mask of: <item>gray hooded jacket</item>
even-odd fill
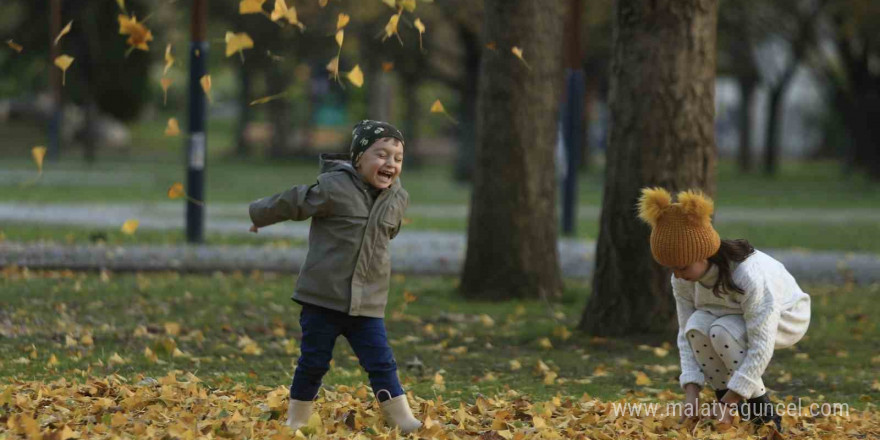
[[[343,312],[353,316],[383,317],[389,289],[391,269],[389,243],[399,232],[409,197],[398,179],[387,189],[383,190],[374,198],[370,193],[369,184],[363,181],[344,154],[324,154],[320,156],[320,173],[315,184],[297,186],[278,194],[250,203],[249,212],[252,223],[259,228],[287,220],[303,220],[312,218],[309,236],[309,248],[306,260],[302,266],[292,300]]]

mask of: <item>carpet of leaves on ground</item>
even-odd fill
[[[231,386],[215,388],[205,384],[192,373],[176,371],[158,379],[150,377],[126,378],[118,375],[77,381],[62,379],[52,382],[18,382],[3,386],[0,396],[3,411],[0,421],[7,432],[0,434],[7,438],[53,439],[102,438],[164,438],[171,439],[224,438],[359,438],[390,439],[404,437],[384,426],[377,406],[365,387],[338,386],[333,390],[325,390],[317,405],[318,410],[306,427],[295,433],[286,426],[287,388]],[[635,398],[606,403],[585,395],[581,398],[555,397],[547,401],[534,401],[511,389],[506,393],[490,397],[478,396],[473,404],[450,405],[440,397],[430,400],[413,397],[414,412],[426,425],[412,438],[461,439],[644,439],[667,438],[731,439],[746,438],[778,439],[783,437],[769,425],[756,429],[749,424],[717,425],[711,421],[680,423],[678,417],[660,414],[656,416],[620,415],[615,405],[640,402]],[[852,411],[849,415],[814,416],[807,413],[783,418],[783,431],[788,438],[854,439],[880,437],[880,415],[875,411]]]

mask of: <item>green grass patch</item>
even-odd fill
[[[274,386],[289,383],[299,348],[298,305],[288,300],[293,286],[293,277],[259,273],[204,276],[169,274],[99,274],[7,271],[0,280],[0,375],[8,380],[20,379],[37,380],[117,373],[127,377],[159,377],[174,369],[191,371],[210,383],[238,382]],[[440,394],[446,401],[472,400],[477,393],[488,395],[511,388],[543,400],[558,394],[578,397],[584,393],[604,399],[616,399],[631,391],[653,394],[665,389],[678,393],[678,361],[672,340],[657,336],[626,339],[597,339],[574,331],[589,292],[586,284],[569,281],[563,300],[553,303],[520,300],[498,303],[466,301],[456,295],[456,279],[394,276],[386,323],[405,386],[424,398]],[[809,333],[794,349],[777,351],[763,379],[780,397],[790,395],[863,408],[880,397],[876,385],[880,333],[875,319],[880,285],[866,286],[805,286],[813,299],[813,317]],[[334,367],[325,379],[326,386],[368,384],[348,344],[339,339],[334,354]],[[653,383],[648,387],[636,385],[634,372],[644,372]],[[157,356],[153,361],[144,353],[148,349]]]

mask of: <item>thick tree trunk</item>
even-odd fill
[[[404,75],[402,78],[402,90],[404,97],[404,110],[402,129],[406,142],[406,158],[407,166],[413,168],[417,168],[421,167],[423,160],[421,152],[418,145],[419,135],[418,125],[423,112],[418,100],[418,90],[420,83],[418,77]]]
[[[459,115],[459,139],[454,172],[455,180],[462,182],[469,182],[473,179],[475,156],[475,145],[477,141],[477,119],[478,81],[474,81],[473,78],[479,78],[482,46],[479,40],[479,36],[462,26],[459,32],[465,51],[464,62],[466,79],[461,82],[461,99]]]
[[[580,328],[596,335],[618,335],[671,331],[676,327],[674,302],[671,293],[670,272],[655,262],[650,253],[649,239],[650,229],[635,216],[635,208],[641,189],[646,186],[659,186],[675,191],[698,187],[710,195],[714,193],[716,154],[714,139],[715,50],[718,0],[618,0],[615,7],[610,102],[612,120],[602,210],[592,294],[583,313]]]
[[[290,156],[290,137],[292,132],[291,127],[292,121],[290,107],[290,103],[284,99],[277,99],[269,103],[271,110],[271,120],[273,128],[273,134],[270,149],[270,158],[282,158]],[[289,84],[283,73],[279,71],[278,67],[273,67],[268,74],[271,90],[285,90]]]
[[[771,89],[768,101],[768,117],[764,154],[764,163],[763,165],[764,173],[769,176],[774,176],[777,171],[780,146],[781,130],[781,122],[784,100],[784,93],[787,88],[788,80],[784,78],[779,85]]]
[[[516,297],[559,297],[563,288],[557,248],[556,184],[554,159],[557,131],[558,100],[561,93],[562,66],[560,41],[563,27],[563,4],[561,0],[486,0],[485,5],[485,40],[495,42],[497,50],[485,52],[481,62],[478,113],[478,139],[468,235],[467,255],[461,285],[461,293],[472,298],[506,299]],[[511,47],[520,47],[527,64],[511,53]]]
[[[758,81],[757,77],[742,77],[738,79],[740,90],[740,106],[738,110],[739,135],[740,139],[737,155],[737,160],[739,171],[743,173],[751,172],[752,168],[752,153],[753,149],[752,136],[753,131],[752,116],[752,109]]]

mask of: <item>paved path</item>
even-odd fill
[[[18,243],[11,235],[6,243],[0,243],[0,266],[15,264],[36,268],[54,268],[67,267],[85,269],[136,270],[180,270],[201,271],[224,270],[263,270],[297,272],[307,251],[303,248],[284,249],[268,246],[138,246],[120,247],[100,245],[72,245]],[[106,227],[119,227],[126,219],[137,218],[144,229],[174,229],[182,227],[184,215],[182,203],[161,202],[150,204],[40,204],[0,203],[0,223],[7,222]],[[392,243],[393,266],[396,272],[406,273],[454,275],[460,272],[464,258],[467,238],[461,233],[405,229]],[[841,281],[849,279],[859,282],[880,282],[880,255],[837,252],[821,252],[764,250],[783,262],[800,281]],[[587,278],[592,274],[595,243],[577,239],[560,239],[558,243],[562,270],[566,277]],[[247,235],[249,225],[245,204],[213,204],[208,206],[207,231]],[[281,226],[263,229],[260,234],[265,236],[307,238],[308,223],[289,222]],[[448,207],[414,206],[407,213],[411,215],[466,215],[463,209],[458,213]],[[743,212],[739,214],[754,214],[765,219],[793,217],[766,211]]]

